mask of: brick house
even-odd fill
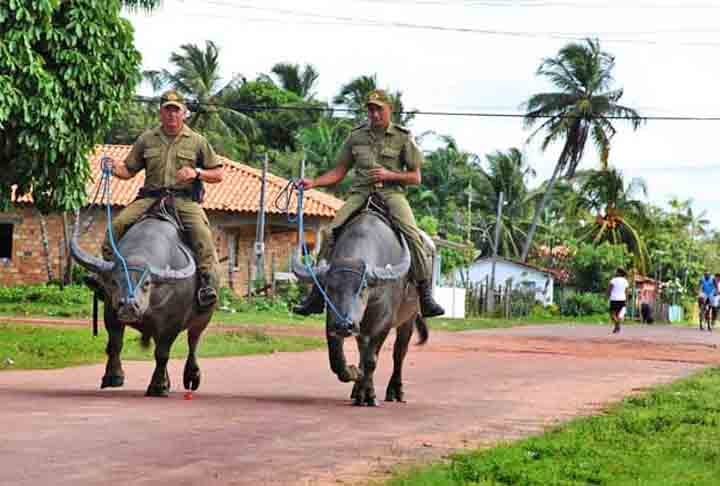
[[[262,175],[260,170],[220,157],[225,165],[225,178],[220,184],[207,184],[204,204],[214,235],[222,272],[222,285],[231,287],[238,294],[246,293],[249,268],[254,267],[255,255],[254,248]],[[14,201],[13,211],[0,214],[0,285],[36,284],[48,281],[48,268],[57,279],[63,273],[67,252],[65,233],[72,230],[73,215],[51,214],[42,219],[33,206],[31,197],[24,197]],[[298,236],[296,225],[289,222],[286,214],[276,206],[275,200],[287,184],[287,180],[268,173],[265,198],[266,215],[264,237],[265,255],[264,262],[265,274],[269,275],[273,267],[277,271],[286,271]],[[97,205],[90,206],[90,201],[98,191],[100,180],[100,159],[104,154],[123,161],[132,147],[128,145],[98,145],[89,158],[93,181],[88,187],[88,205],[80,212],[84,221],[93,221],[89,231],[81,236],[81,246],[89,253],[99,255],[106,226],[106,207]],[[311,250],[318,246],[322,228],[329,223],[342,204],[342,200],[312,189],[305,194],[304,204],[305,238]],[[114,177],[111,184],[112,211],[117,212],[133,200],[144,181],[144,172],[140,172],[134,179],[124,181]],[[49,243],[46,249],[43,243],[43,224],[45,225]],[[294,215],[297,201],[293,196],[291,207]]]

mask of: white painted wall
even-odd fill
[[[496,264],[495,279],[495,285],[503,285],[511,277],[513,288],[521,287],[521,282],[530,282],[534,283],[536,300],[546,305],[553,304],[553,291],[554,279],[550,274],[537,270],[509,261],[498,259]],[[458,270],[455,276],[456,282],[460,285],[466,278],[475,284],[485,282],[485,278],[491,274],[491,262],[488,258],[474,262],[468,269]]]
[[[462,288],[442,287],[438,286],[434,288],[433,295],[434,299],[444,308],[445,312],[441,317],[448,318],[452,318],[465,319],[465,309],[466,289]]]

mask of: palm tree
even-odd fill
[[[283,89],[293,92],[302,98],[308,100],[314,99],[315,94],[314,90],[319,74],[315,67],[307,63],[303,69],[299,64],[277,63],[272,67],[271,72],[277,76]]]
[[[369,95],[373,90],[378,89],[377,74],[370,75],[372,76],[363,75],[356,78],[341,87],[340,91],[333,99],[333,103],[346,106],[352,112],[358,121],[365,119],[366,107],[366,101]],[[411,112],[404,113],[404,106],[402,100],[402,92],[398,91],[394,92],[388,90],[387,92],[393,103],[394,112],[392,121],[402,125],[406,125],[415,117],[415,113]]]
[[[615,65],[615,57],[600,49],[599,40],[587,38],[584,43],[570,43],[561,49],[556,57],[544,59],[537,71],[537,75],[546,77],[560,90],[555,92],[535,94],[526,103],[525,126],[530,129],[542,118],[548,118],[529,136],[530,140],[541,133],[545,133],[541,147],[543,151],[553,142],[564,139],[564,144],[544,195],[537,205],[531,226],[523,248],[522,261],[526,261],[539,218],[548,200],[557,177],[563,170],[568,178],[572,178],[582,158],[588,136],[592,139],[599,153],[602,169],[607,167],[611,141],[616,132],[612,122],[613,117],[621,117],[630,121],[633,129],[637,129],[643,120],[635,110],[617,103],[623,95],[623,89],[610,90],[613,81],[612,72]]]
[[[636,197],[641,194],[647,197],[647,185],[642,178],[634,178],[626,184],[619,170],[612,168],[607,170],[578,172],[580,187],[572,205],[574,209],[588,211],[595,219],[589,228],[583,228],[580,240],[592,238],[593,243],[608,241],[613,244],[624,244],[633,256],[637,270],[645,272],[647,268],[648,254],[641,230],[648,220],[645,204]]]
[[[469,183],[473,187],[477,188],[479,184],[477,170],[479,163],[478,157],[474,154],[461,150],[456,142],[451,136],[438,136],[443,145],[426,155],[426,159],[422,169],[422,185],[408,187],[408,196],[412,206],[418,208],[417,217],[430,215],[440,222],[440,231],[450,233],[463,234],[465,222],[462,212],[467,200],[468,195],[467,188]]]
[[[205,133],[219,152],[237,156],[239,152],[247,152],[256,134],[256,125],[252,118],[239,111],[229,107],[231,97],[237,86],[243,83],[244,78],[240,75],[236,75],[227,83],[221,86],[220,79],[219,50],[212,41],[207,41],[204,50],[194,44],[185,44],[180,47],[181,52],[172,52],[170,62],[175,65],[176,70],[149,71],[145,73],[146,77],[157,91],[169,85],[185,97],[191,113],[188,123],[191,127]]]
[[[516,148],[511,148],[505,152],[497,151],[486,156],[487,168],[480,168],[482,191],[486,196],[480,200],[479,208],[488,222],[487,228],[490,234],[494,233],[497,207],[500,193],[504,195],[501,223],[501,229],[498,254],[517,257],[520,253],[520,239],[525,237],[532,195],[527,186],[527,179],[535,176],[535,171],[526,162],[521,151]],[[490,241],[482,242],[483,251],[488,251],[490,247]]]

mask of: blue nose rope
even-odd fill
[[[275,201],[276,207],[287,214],[288,222],[292,224],[297,223],[299,235],[304,235],[303,207],[304,188],[298,185],[298,179],[291,179],[284,189],[278,195]],[[309,274],[310,274],[315,285],[321,294],[327,307],[332,311],[336,318],[336,322],[341,329],[348,331],[352,330],[353,322],[349,315],[342,314],[337,308],[323,287],[319,279],[310,262],[312,261],[309,251],[303,239],[302,249],[303,247],[302,261]],[[363,269],[361,275],[361,282],[355,294],[355,298],[359,297],[363,289],[367,287],[367,266],[363,261]],[[290,213],[290,204],[291,194],[293,189],[297,191],[297,212],[295,217]],[[334,271],[341,272],[360,273],[352,269],[346,268],[339,268]],[[281,197],[285,196],[285,201],[282,207],[278,204]]]
[[[141,269],[139,268],[128,267],[126,260],[120,253],[116,245],[112,229],[111,178],[112,180],[112,170],[106,163],[107,157],[101,157],[101,176],[102,198],[105,202],[106,207],[107,227],[107,231],[112,250],[115,256],[122,266],[127,285],[129,300],[135,300],[137,291],[140,286],[148,274],[148,268]],[[142,272],[137,284],[133,286],[132,280],[130,277],[130,271]]]

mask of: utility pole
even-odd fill
[[[466,241],[471,241],[472,217],[471,218],[472,196],[472,188],[470,183],[468,183],[467,193],[468,195],[467,220],[467,234]]]
[[[488,294],[488,312],[491,313],[494,311],[495,303],[495,284],[496,262],[498,253],[501,225],[502,209],[504,201],[504,194],[501,190],[499,194],[497,212],[493,252],[491,263],[490,288]]]
[[[258,218],[256,226],[256,236],[254,248],[256,259],[256,273],[255,280],[265,283],[264,266],[264,249],[265,205],[265,198],[267,177],[268,165],[268,156],[266,152],[264,156],[262,172],[260,196],[259,203]]]
[[[298,197],[297,211],[298,235],[298,246],[297,250],[302,262],[305,263],[304,248],[304,236],[303,205],[303,198]],[[304,179],[305,173],[305,158],[303,157],[300,164],[300,180]]]

